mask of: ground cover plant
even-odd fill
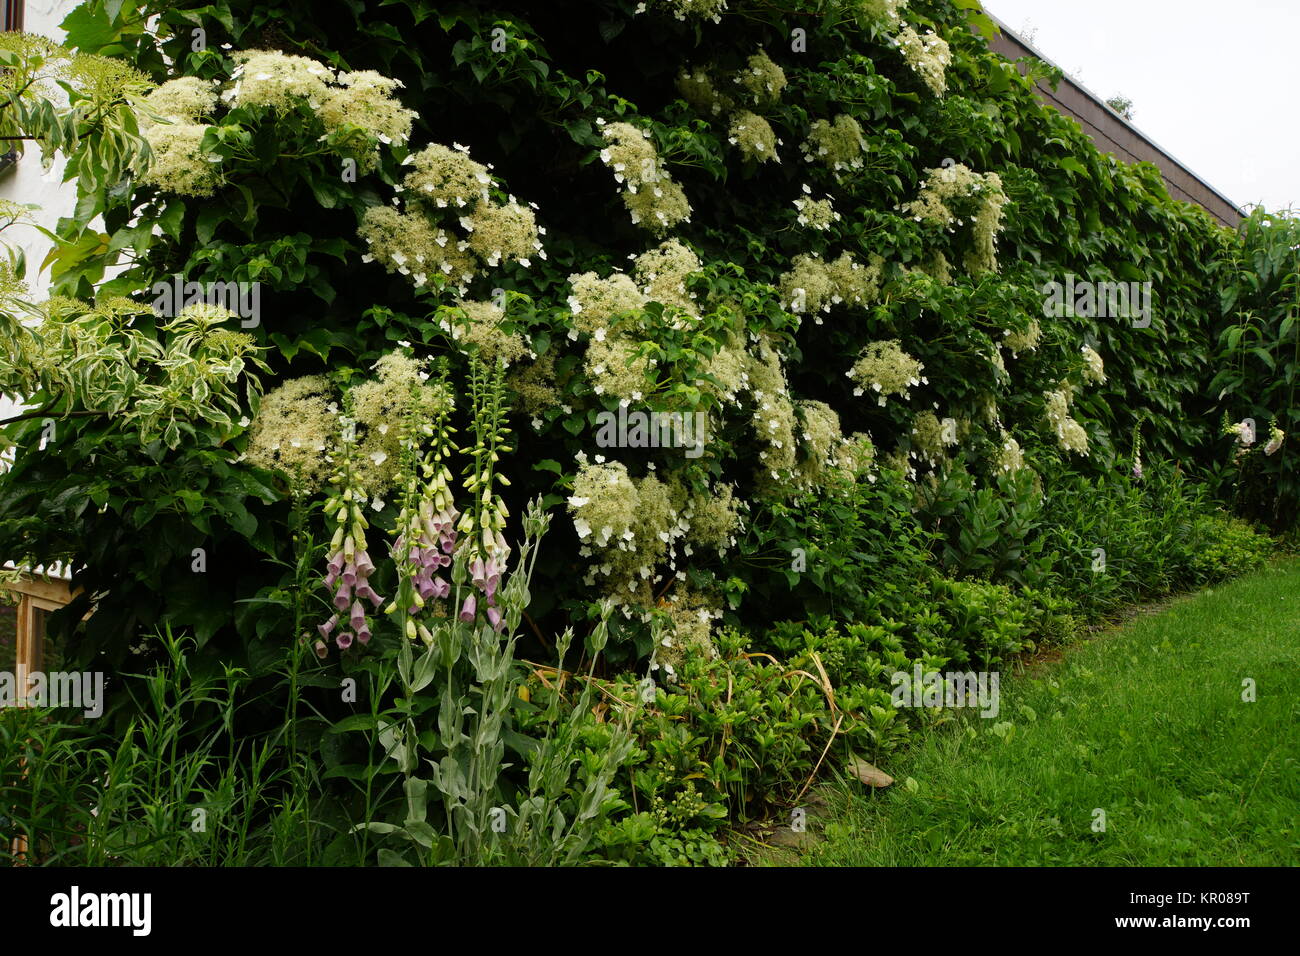
[[[188,859],[227,863],[725,863],[736,856],[728,828],[784,813],[818,776],[859,761],[883,762],[935,721],[890,701],[897,671],[995,670],[1130,603],[1257,569],[1272,545],[1239,515],[1283,531],[1295,521],[1286,433],[1294,419],[1293,220],[1253,218],[1239,236],[1167,194],[1156,169],[1118,163],[1032,94],[1042,65],[1022,71],[987,50],[978,3],[941,0],[482,3],[282,4],[86,2],[67,19],[68,48],[11,33],[2,38],[6,129],[67,157],[79,201],[42,273],[16,255],[0,268],[1,313],[12,344],[0,367],[0,387],[32,408],[4,425],[13,465],[0,476],[0,553],[21,564],[69,564],[84,596],[50,622],[67,665],[109,673],[107,713],[93,724],[56,714],[8,732],[0,793],[21,795],[9,817],[47,862]],[[97,756],[92,769],[26,772],[40,757],[80,749]],[[1057,308],[1065,284],[1092,295]]]

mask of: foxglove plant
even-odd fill
[[[510,553],[503,531],[509,513],[500,495],[494,491],[496,483],[508,487],[509,480],[495,469],[501,454],[509,454],[512,449],[505,444],[509,431],[504,421],[508,408],[504,398],[504,366],[496,364],[489,371],[476,361],[471,377],[471,394],[476,412],[474,423],[475,442],[470,452],[472,459],[466,470],[465,489],[475,497],[457,525],[457,530],[464,535],[469,579],[473,587],[460,604],[459,618],[470,623],[480,609],[496,633],[501,633],[505,625],[502,611],[497,602],[503,571]],[[479,607],[479,596],[484,603]]]
[[[452,447],[445,412],[411,432],[404,459],[409,472],[393,555],[399,571],[398,595],[387,610],[399,617],[404,635],[396,652],[396,670],[401,689],[393,708],[378,720],[380,742],[403,774],[407,810],[402,825],[371,820],[356,827],[381,835],[397,835],[412,843],[421,862],[461,865],[527,861],[575,862],[591,841],[606,808],[608,785],[633,748],[630,732],[622,726],[594,764],[589,761],[576,788],[572,777],[581,753],[578,726],[590,709],[580,705],[566,722],[551,721],[549,734],[530,752],[530,770],[522,793],[512,804],[506,801],[506,738],[525,672],[514,660],[519,625],[529,601],[537,547],[550,521],[539,499],[532,502],[521,519],[524,533],[513,570],[506,568],[511,551],[503,532],[507,512],[495,486],[507,483],[495,467],[506,447],[502,373],[473,364],[471,384],[475,441],[464,486],[475,498],[458,517],[446,461]],[[436,726],[422,732],[416,720],[431,708],[420,696],[431,685],[439,687]],[[606,642],[609,606],[591,642],[597,654]],[[450,599],[444,613],[423,616],[427,598]],[[387,848],[379,850],[380,863],[407,863],[401,855]],[[416,435],[432,439],[430,451],[419,456]],[[442,806],[436,825],[430,822],[430,803]],[[563,810],[570,796],[577,802],[568,817]],[[573,636],[566,632],[559,645],[566,650]],[[421,764],[430,768],[427,778],[416,774]],[[439,572],[450,564],[450,584]]]
[[[448,421],[452,405],[444,366],[439,373],[438,385],[449,399],[439,404],[432,420],[411,423],[403,443],[404,470],[408,477],[404,487],[392,555],[399,572],[398,595],[385,610],[385,614],[397,614],[404,608],[402,632],[410,641],[421,640],[428,646],[433,642],[432,632],[419,618],[429,610],[429,602],[447,600],[451,594],[451,584],[445,574],[450,568],[458,543],[457,520],[460,514],[455,505],[451,489],[452,476],[446,462],[455,449],[450,438],[454,432]],[[421,439],[430,439],[430,447],[422,456],[420,448]]]
[[[319,627],[320,638],[315,645],[317,656],[325,657],[331,634],[339,650],[347,650],[356,641],[366,645],[372,636],[365,600],[374,610],[384,599],[370,586],[369,579],[376,569],[368,553],[365,530],[369,525],[363,511],[367,498],[353,479],[353,458],[355,451],[355,422],[346,416],[341,419],[340,466],[333,479],[336,490],[324,506],[325,517],[333,519],[337,526],[332,537],[324,586],[333,593],[332,602],[338,611]]]

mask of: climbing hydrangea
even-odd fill
[[[1025,353],[1035,351],[1041,341],[1042,331],[1039,321],[1035,319],[1031,319],[1025,331],[1004,330],[1003,344],[1012,351],[1013,358],[1017,358],[1021,352]],[[1005,365],[1000,369],[1005,372]],[[995,349],[995,355],[999,351]]]
[[[326,101],[328,92],[326,83],[334,78],[333,71],[311,58],[264,50],[250,50],[237,52],[233,57],[238,64],[231,75],[232,83],[221,97],[235,106],[269,108],[281,114],[288,113],[302,100],[313,109],[319,109]]]
[[[417,200],[442,208],[453,205],[461,208],[489,198],[488,190],[491,180],[489,168],[472,160],[465,147],[451,148],[436,142],[409,157],[403,162],[415,168],[404,178],[403,188]]]
[[[521,335],[505,331],[501,326],[505,312],[492,302],[457,300],[456,305],[464,314],[464,321],[443,319],[441,325],[465,351],[476,350],[483,359],[490,363],[499,363],[508,366],[527,355],[529,350]]]
[[[603,280],[594,272],[570,275],[569,280],[573,292],[568,301],[573,317],[569,337],[576,340],[578,332],[594,335],[610,326],[617,317],[639,313],[647,301],[645,294],[639,289],[632,278],[622,273],[615,273]]]
[[[846,374],[859,385],[854,390],[854,395],[862,395],[869,389],[877,394],[879,405],[884,406],[889,395],[898,395],[906,399],[910,397],[909,389],[926,381],[921,375],[924,365],[903,351],[898,340],[886,340],[871,343],[862,350],[858,360],[851,370]]]
[[[153,154],[147,168],[139,173],[139,182],[177,195],[199,197],[212,196],[222,179],[221,166],[218,158],[205,151],[201,146],[209,125],[187,122],[153,124],[144,134]]]
[[[855,262],[850,254],[845,253],[829,263],[812,254],[799,255],[791,262],[791,270],[780,278],[780,289],[783,301],[792,312],[829,312],[832,305],[847,303],[860,306],[871,303],[879,293],[879,283],[884,263],[883,258],[876,256],[868,266]],[[815,316],[815,321],[821,322],[820,316]]]
[[[167,81],[150,92],[143,100],[144,110],[139,117],[141,128],[146,130],[154,124],[154,115],[173,122],[196,122],[201,118],[211,114],[216,107],[218,95],[214,83],[197,77],[187,76]]]
[[[1044,393],[1046,419],[1056,436],[1061,449],[1068,452],[1073,452],[1084,456],[1088,456],[1088,436],[1083,427],[1069,415],[1069,409],[1073,394],[1067,384]]]
[[[731,120],[728,142],[736,146],[747,159],[761,163],[773,161],[780,162],[780,158],[776,151],[779,141],[767,120],[751,112],[743,111],[734,114]]]
[[[997,469],[1000,473],[1011,474],[1021,470],[1025,465],[1022,450],[1018,442],[1004,429],[1001,433],[1001,443],[998,447],[998,457],[996,463]]]
[[[668,305],[676,306],[690,312],[695,311],[696,305],[684,282],[688,276],[701,270],[703,264],[695,253],[675,238],[664,242],[636,258],[634,268],[644,296],[648,299]]]
[[[798,224],[820,231],[828,230],[832,225],[840,220],[840,214],[834,210],[830,196],[822,200],[815,200],[806,195],[793,201],[798,214],[797,219]],[[806,194],[811,194],[811,188],[806,184],[802,187]]]
[[[328,88],[320,108],[320,115],[327,128],[338,131],[348,126],[359,128],[364,135],[385,144],[404,143],[409,139],[412,123],[417,115],[414,111],[402,107],[394,93],[404,85],[398,80],[386,77],[374,71],[365,70],[338,75],[337,85]]]
[[[837,173],[851,169],[862,168],[863,156],[868,147],[860,124],[853,117],[841,113],[832,123],[822,119],[813,123],[803,149],[805,160],[809,162],[816,160],[824,163]]]
[[[598,121],[607,145],[600,153],[600,158],[614,173],[616,181],[625,186],[622,196],[634,222],[657,234],[662,234],[682,221],[690,221],[691,208],[683,190],[671,178],[660,159],[649,132],[624,122],[606,123],[602,120]]]
[[[1083,377],[1088,381],[1096,383],[1104,383],[1106,379],[1103,360],[1099,354],[1089,346],[1085,345],[1081,350],[1084,360]]]
[[[647,8],[647,2],[659,7],[666,8],[676,19],[684,21],[689,17],[711,20],[716,23],[720,23],[722,14],[727,8],[729,0],[647,0],[638,5],[637,12],[644,12]]]
[[[682,68],[676,80],[676,88],[685,101],[700,112],[714,116],[718,116],[732,108],[734,101],[729,95],[718,90],[711,76],[705,69],[699,67],[689,70]]]
[[[936,225],[949,231],[964,223],[963,214],[970,215],[974,242],[966,262],[967,269],[973,274],[997,270],[996,237],[1002,227],[1004,208],[1007,202],[1000,177],[997,173],[979,174],[961,163],[950,166],[927,170],[917,199],[903,207],[905,212],[917,221]]]
[[[923,36],[907,25],[894,37],[904,58],[910,67],[936,96],[942,96],[946,90],[946,71],[953,61],[949,44],[930,29]]]
[[[785,74],[781,67],[769,58],[765,50],[761,50],[748,58],[747,68],[739,72],[734,81],[747,92],[751,101],[760,106],[770,106],[778,101],[788,82]]]
[[[249,430],[249,442],[245,455],[247,461],[255,466],[286,472],[301,493],[313,493],[321,488],[329,472],[327,453],[337,427],[337,406],[331,411],[333,387],[324,376],[307,376],[288,380],[263,397]]]

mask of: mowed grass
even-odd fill
[[[802,861],[811,865],[1079,865],[1083,866],[1300,865],[1300,561],[1291,558],[1238,581],[1204,591],[1068,651],[1063,659],[1002,683],[1001,711],[996,719],[966,718],[939,729],[884,768],[898,779],[892,788],[872,792],[855,783],[830,792],[824,839]],[[1242,701],[1247,678],[1255,682],[1255,703]],[[1106,829],[1094,828],[1102,810]]]

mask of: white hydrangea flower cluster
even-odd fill
[[[329,137],[339,137],[339,141],[363,153],[362,169],[372,169],[378,160],[377,144],[405,143],[409,138],[416,112],[403,107],[394,95],[403,83],[370,70],[338,73],[313,59],[265,49],[239,52],[235,57],[239,64],[232,73],[230,84],[221,96],[231,107],[263,107],[284,116],[303,102],[318,113]]]
[[[1084,380],[1100,384],[1105,383],[1106,379],[1103,360],[1099,354],[1087,344],[1080,349],[1085,362],[1082,372]]]
[[[634,262],[634,270],[644,295],[650,300],[679,308],[693,315],[698,307],[684,282],[688,276],[701,270],[702,262],[693,251],[676,239],[670,239],[637,257]]]
[[[1002,429],[1001,436],[1002,441],[999,447],[999,454],[996,463],[997,470],[1004,474],[1013,474],[1022,469],[1025,465],[1023,453],[1020,444],[1006,431]]]
[[[205,116],[211,115],[217,106],[218,96],[216,81],[204,80],[198,77],[186,76],[167,81],[150,92],[142,101],[142,109],[138,119],[141,130],[152,128],[159,120],[173,123],[196,122]]]
[[[882,25],[889,29],[897,28],[902,22],[901,12],[906,6],[906,0],[857,0],[856,12],[860,21],[865,20]]]
[[[696,547],[707,547],[723,554],[734,545],[742,523],[743,506],[729,486],[721,486],[693,495],[677,480],[661,481],[653,473],[639,479],[630,477],[625,464],[600,460],[592,464],[581,452],[568,507],[581,544],[580,555],[595,559],[585,581],[590,586],[603,577],[610,594],[617,602],[647,609],[654,606],[654,588],[665,580],[664,569],[680,578],[677,566],[679,555],[690,556]]]
[[[774,481],[779,481],[793,470],[798,460],[798,446],[796,438],[797,419],[795,405],[790,395],[781,355],[767,336],[759,339],[757,351],[748,353],[746,373],[755,407],[753,425],[758,438],[766,444],[758,456],[768,476]]]
[[[793,201],[798,214],[797,221],[800,226],[804,226],[820,231],[825,231],[841,219],[840,214],[834,210],[831,198],[829,196],[822,200],[815,200],[811,198],[811,186],[803,184],[802,189],[805,195]]]
[[[624,186],[623,199],[634,223],[660,236],[681,222],[690,222],[691,207],[680,185],[673,180],[661,160],[649,132],[625,122],[606,123],[602,117],[597,122],[608,145],[600,151],[600,158],[614,173],[616,181]]]
[[[213,113],[219,101],[231,108],[264,108],[282,117],[303,103],[317,112],[326,131],[324,138],[334,137],[335,146],[359,152],[362,171],[372,169],[378,160],[378,144],[405,143],[416,112],[403,108],[394,95],[401,83],[372,71],[339,74],[314,59],[267,50],[252,50],[235,53],[236,66],[225,89],[218,95],[215,82],[193,77],[179,77],[162,84],[142,101],[140,126],[154,153],[150,166],[142,172],[141,182],[178,195],[211,196],[221,181],[220,159],[203,151],[200,145],[209,126],[200,121]]]
[[[973,199],[974,207],[970,212],[974,244],[967,258],[966,267],[973,274],[997,270],[996,241],[1003,224],[1004,208],[1008,202],[998,173],[978,174],[963,164],[955,165],[927,170],[917,199],[905,205],[902,210],[916,221],[938,226],[952,232],[965,223],[952,206],[963,206]]]
[[[334,71],[310,58],[267,50],[238,51],[234,56],[238,65],[231,75],[231,83],[221,97],[233,106],[269,108],[281,114],[287,113],[304,100],[311,109],[320,109],[327,97],[327,84],[335,78]]]
[[[843,435],[839,415],[828,405],[820,401],[804,400],[796,403],[803,443],[803,454],[792,477],[794,484],[804,488],[820,487],[830,475],[836,473],[846,480],[852,480],[859,469],[866,468],[874,456],[874,448],[868,436],[858,434],[849,439]]]
[[[839,114],[832,123],[822,118],[812,124],[807,139],[801,148],[806,162],[818,161],[828,166],[838,175],[844,171],[861,168],[864,163],[863,156],[869,148],[861,126],[851,115]]]
[[[464,321],[455,321],[445,318],[440,321],[440,326],[464,352],[476,351],[479,356],[490,363],[508,366],[531,353],[521,334],[506,331],[501,325],[505,317],[505,311],[492,302],[457,300],[456,305],[464,314]]]
[[[523,206],[510,195],[505,203],[494,202],[489,192],[491,167],[472,161],[465,146],[434,144],[408,157],[403,163],[414,167],[395,190],[408,196],[405,210],[382,206],[370,207],[357,231],[369,248],[362,261],[379,261],[389,271],[410,277],[417,288],[443,281],[465,295],[470,281],[477,275],[480,263],[494,268],[510,260],[528,268],[533,255],[546,259],[540,237],[546,231],[536,223],[535,205]],[[436,224],[436,217],[456,213],[457,223],[469,238],[461,238]]]
[[[333,441],[338,427],[338,409],[334,397],[334,387],[325,376],[307,376],[288,380],[262,397],[249,429],[249,442],[244,457],[250,464],[270,470],[280,470],[289,475],[300,493],[308,494],[321,489],[330,471],[327,450]]]
[[[765,50],[761,50],[750,56],[745,69],[738,72],[732,81],[743,88],[751,102],[760,107],[768,107],[777,103],[788,82],[784,70],[768,56]]]
[[[683,67],[678,74],[675,85],[678,92],[686,102],[699,112],[713,116],[720,116],[734,107],[734,99],[724,92],[718,90],[708,70],[698,67],[690,69]]]
[[[1046,420],[1057,437],[1059,445],[1064,451],[1077,453],[1086,457],[1088,453],[1088,435],[1082,425],[1069,416],[1069,409],[1074,395],[1068,383],[1062,383],[1057,389],[1044,393]]]
[[[248,447],[242,458],[254,465],[287,473],[299,492],[310,493],[321,489],[332,471],[330,455],[340,435],[342,417],[334,385],[325,376],[308,376],[288,380],[264,396],[250,426]],[[398,478],[400,445],[405,429],[413,418],[429,415],[455,401],[449,389],[430,383],[422,363],[399,350],[382,356],[374,365],[376,376],[351,387],[353,422],[358,438],[355,478],[359,487],[374,497],[392,487]]]
[[[569,279],[572,290],[568,303],[573,316],[567,338],[576,342],[580,333],[588,337],[586,368],[597,395],[613,395],[630,402],[642,398],[655,363],[652,358],[641,354],[644,332],[638,318],[648,302],[657,301],[677,312],[670,320],[679,328],[695,314],[697,307],[685,284],[686,277],[702,268],[698,255],[674,238],[634,258],[634,277],[617,272],[604,279],[593,272],[571,275]]]
[[[947,447],[958,444],[957,426],[954,422],[947,420],[941,422],[933,411],[926,410],[916,414],[911,431],[912,454],[933,466],[937,466],[947,460]]]
[[[857,262],[847,252],[829,263],[814,254],[802,254],[792,259],[790,271],[782,276],[779,287],[783,304],[793,313],[812,313],[817,324],[823,321],[818,313],[829,313],[834,305],[845,303],[857,306],[867,305],[878,297],[884,262],[883,257],[874,256],[867,266]]]
[[[651,671],[662,670],[668,680],[674,681],[687,659],[695,657],[716,658],[718,653],[711,636],[713,620],[722,618],[722,610],[701,595],[676,589],[666,600],[667,627],[654,650],[650,664]]]
[[[922,363],[903,351],[898,340],[884,340],[870,343],[861,351],[857,363],[845,374],[857,383],[854,394],[861,397],[868,389],[876,394],[879,405],[883,407],[889,395],[899,395],[905,400],[910,398],[910,388],[923,384],[928,384],[928,379],[921,374],[924,368]]]
[[[213,195],[222,180],[220,157],[203,150],[202,143],[210,125],[181,121],[153,125],[143,133],[152,151],[149,166],[139,173],[140,185],[154,186],[159,190],[182,196],[207,197]]]
[[[202,151],[201,145],[209,125],[200,121],[212,114],[218,102],[215,83],[195,77],[181,77],[164,83],[144,97],[139,116],[140,128],[153,153],[147,168],[139,172],[139,182],[178,195],[204,197],[212,195],[221,180],[220,158]]]
[[[922,36],[911,27],[906,25],[894,38],[904,58],[910,67],[936,96],[942,96],[946,90],[946,71],[953,61],[949,44],[930,29]]]
[[[372,69],[338,74],[337,84],[329,87],[320,108],[321,117],[327,129],[338,131],[350,126],[358,128],[365,135],[385,145],[408,142],[416,112],[402,107],[394,93],[403,86],[401,81],[383,76]]]
[[[1019,357],[1020,353],[1026,353],[1035,351],[1041,342],[1042,334],[1042,328],[1040,322],[1036,319],[1031,319],[1029,324],[1025,331],[1003,330],[1003,344],[1011,350],[1013,359]],[[1005,373],[1005,364],[1000,367]]]
[[[649,3],[668,10],[678,20],[685,21],[688,17],[711,20],[715,23],[721,23],[721,16],[728,8],[728,0],[644,0],[634,9],[637,14],[646,12]]]
[[[781,162],[776,147],[781,144],[767,120],[750,111],[740,111],[732,115],[728,142],[737,147],[746,158],[757,163]]]
[[[731,83],[738,88],[738,97],[755,109],[736,109],[736,98],[719,89],[708,68],[681,69],[676,81],[676,88],[685,100],[699,112],[715,118],[729,112],[728,143],[737,147],[745,158],[758,163],[782,162],[776,148],[784,143],[775,133],[769,121],[754,111],[776,105],[788,83],[784,70],[761,49],[748,58],[746,67],[730,75]]]

